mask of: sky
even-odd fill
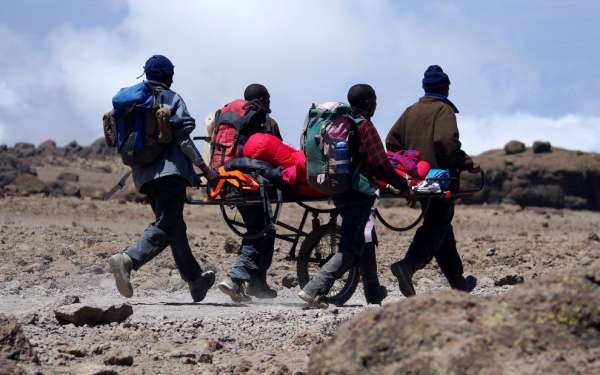
[[[536,140],[548,140],[557,146],[600,153],[600,77],[598,73],[600,30],[595,23],[600,10],[600,1],[539,0],[482,2],[477,0],[410,2],[387,0],[222,0],[218,1],[200,0],[24,0],[7,2],[0,14],[0,144],[21,141],[38,143],[51,138],[62,144],[75,140],[86,145],[102,135],[101,116],[111,107],[111,98],[119,88],[135,84],[146,59],[154,54],[166,54],[175,64],[174,90],[181,95],[197,122],[196,135],[203,135],[204,120],[209,112],[240,96],[248,83],[261,82],[270,90],[273,116],[279,121],[286,142],[297,146],[306,111],[312,102],[345,101],[348,88],[355,83],[370,83],[377,91],[378,107],[373,120],[383,139],[400,114],[422,95],[421,78],[428,65],[435,64],[442,66],[451,78],[450,98],[460,110],[457,118],[465,151],[474,154],[500,146],[514,138],[529,144]]]

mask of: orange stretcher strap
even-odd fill
[[[243,190],[253,191],[257,191],[260,186],[258,182],[246,174],[240,171],[236,170],[230,171],[226,171],[222,165],[217,171],[221,177],[235,177],[228,179],[224,178],[220,179],[215,188],[210,194],[211,199],[216,199],[221,192],[226,182],[234,186]]]

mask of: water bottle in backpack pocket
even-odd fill
[[[350,108],[347,104],[335,102],[329,102],[318,105],[313,104],[309,110],[302,137],[301,144],[306,157],[307,173],[307,181],[310,186],[323,194],[332,195],[342,193],[352,187],[353,168],[352,168],[349,148],[351,140],[350,139],[355,130],[356,126],[363,118],[354,116]]]

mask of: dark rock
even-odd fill
[[[16,319],[10,318],[4,315],[0,314],[0,359],[39,364],[39,360],[33,347],[27,338],[24,334],[21,326]]]
[[[504,145],[504,150],[507,155],[511,155],[521,153],[525,151],[526,149],[526,145],[522,142],[515,140],[513,140]]]
[[[134,362],[134,359],[132,355],[115,350],[110,352],[109,352],[104,360],[104,365],[123,366],[132,366]]]
[[[547,153],[552,152],[552,147],[550,142],[536,141],[533,144],[532,149],[534,153],[538,154],[543,153]]]
[[[307,372],[311,374],[510,374],[530,373],[534,374],[597,373],[597,353],[600,342],[600,311],[597,304],[600,299],[600,280],[600,267],[585,271],[570,273],[556,273],[492,298],[482,298],[454,291],[450,291],[418,296],[363,313],[343,324],[333,338],[312,349]]]
[[[30,195],[34,194],[45,193],[47,190],[45,183],[35,176],[27,174],[20,174],[14,181],[14,183],[18,192],[24,195]]]
[[[71,182],[78,182],[79,180],[80,179],[78,174],[71,172],[64,172],[60,174],[59,175],[57,178],[58,181]]]
[[[296,276],[291,274],[288,274],[284,276],[282,280],[282,285],[285,287],[290,289],[295,287],[298,286],[298,282]]]
[[[8,150],[8,146],[5,144],[0,144],[0,152],[4,152]]]
[[[132,305],[125,303],[126,304],[107,306],[92,306],[80,303],[60,307],[54,311],[57,321],[61,324],[73,324],[77,326],[84,326],[82,325],[94,326],[104,324],[109,324],[113,322],[121,322],[127,319],[133,312]]]
[[[17,150],[31,150],[31,149],[35,150],[35,145],[31,143],[23,142],[17,142],[16,144],[15,142],[14,149]]]
[[[528,184],[523,186],[519,186],[512,189],[508,196],[511,199],[519,205],[523,207],[534,206],[539,206],[561,208],[564,206],[564,191],[560,185],[544,185]]]
[[[77,154],[82,151],[83,147],[79,145],[76,141],[73,141],[69,143],[64,147],[64,151],[66,155],[70,155]]]
[[[238,242],[233,238],[228,236],[225,240],[224,245],[224,249],[225,253],[230,254],[234,254],[238,253],[240,246]]]
[[[516,285],[524,282],[524,278],[522,276],[518,275],[507,275],[496,281],[495,281],[494,285],[497,286]]]
[[[104,137],[96,139],[90,146],[84,148],[81,153],[83,157],[107,157],[116,156],[116,148],[108,146],[105,141]]]
[[[588,237],[588,240],[593,241],[600,242],[600,236],[596,233],[590,233]]]

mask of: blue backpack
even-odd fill
[[[170,142],[172,137],[172,131],[168,120],[170,116],[170,109],[159,104],[159,95],[163,88],[155,87],[144,82],[122,89],[112,98],[113,108],[112,112],[114,127],[114,138],[113,143],[121,157],[124,165],[145,167],[155,161],[164,150],[164,145]]]

